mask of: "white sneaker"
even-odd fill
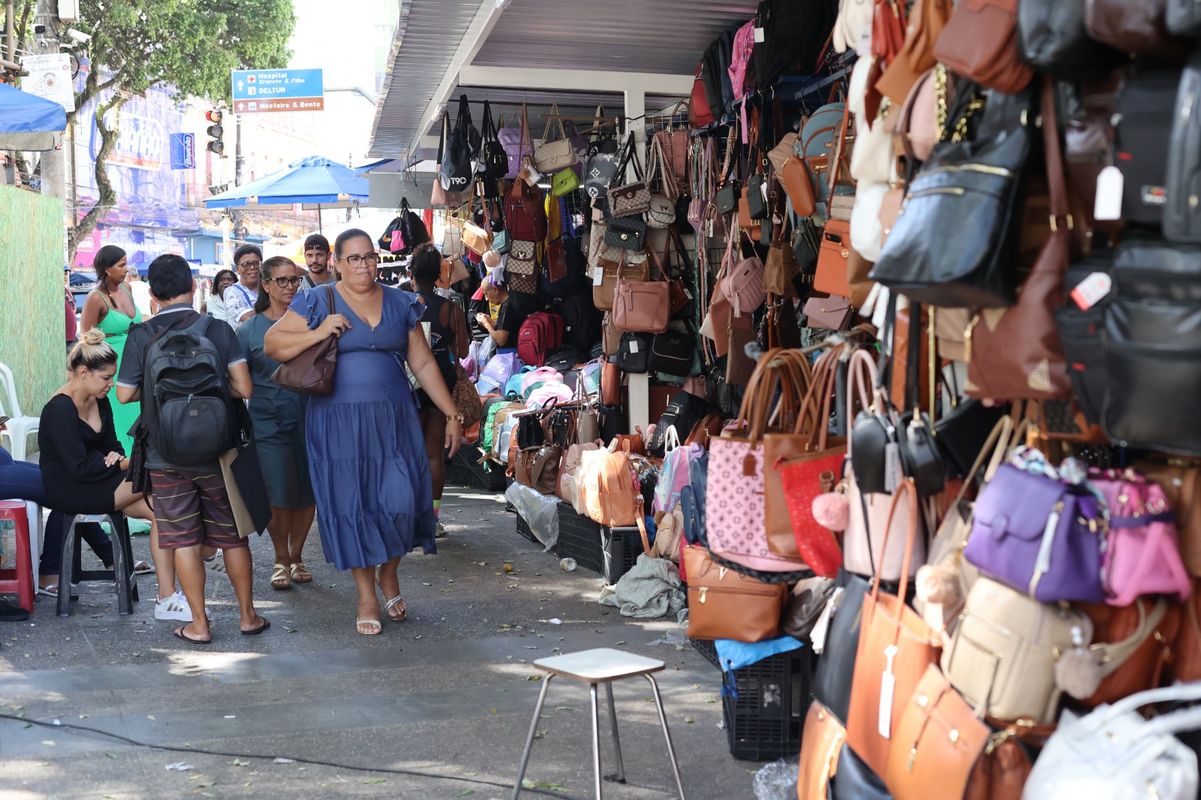
[[[448,537],[448,533],[441,522],[437,522],[436,527],[436,538],[440,539]]]
[[[156,620],[167,621],[191,622],[193,618],[191,610],[182,592],[177,591],[169,597],[156,601],[154,615]]]
[[[228,579],[228,575],[223,558],[223,553],[217,553],[203,560],[206,572],[212,575]]]

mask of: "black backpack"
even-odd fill
[[[1164,211],[1170,199],[1167,191],[1170,145],[1182,72],[1179,68],[1148,67],[1134,70],[1127,78],[1117,100],[1118,122],[1116,128],[1117,161],[1124,178],[1123,189],[1122,216],[1125,222],[1159,227],[1163,221]]]
[[[448,114],[444,114],[443,133],[440,139],[439,154],[440,169],[439,176],[442,187],[445,191],[464,192],[469,191],[474,173],[473,156],[479,152],[480,142],[480,134],[472,125],[467,96],[462,94],[454,127],[448,130],[449,122]]]
[[[591,286],[584,290],[563,298],[552,298],[551,303],[552,309],[564,318],[565,323],[564,336],[562,344],[573,348],[580,353],[590,353],[596,343],[602,339],[602,318],[593,301]]]
[[[763,90],[770,86],[781,76],[787,74],[809,75],[815,72],[819,58],[833,28],[838,9],[838,0],[761,0],[754,19],[756,34],[752,57],[756,88]]]
[[[483,171],[485,175],[495,180],[505,179],[509,169],[508,155],[499,141],[497,128],[493,120],[489,101],[485,100],[483,109],[482,126],[482,152],[481,159]]]
[[[200,316],[188,327],[164,329],[148,346],[144,360],[142,409],[159,455],[168,463],[185,467],[211,464],[232,446],[234,422],[226,379],[226,362],[207,335],[213,317]]]

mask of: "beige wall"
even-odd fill
[[[64,209],[62,201],[17,188],[0,185],[0,362],[8,366],[14,374],[22,413],[39,417],[42,406],[65,379],[64,239]]]

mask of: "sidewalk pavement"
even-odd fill
[[[58,619],[51,599],[42,597],[30,623],[0,623],[0,712],[98,728],[145,742],[223,752],[221,756],[145,749],[102,737],[0,719],[0,798],[80,798],[273,797],[508,798],[512,791],[501,786],[345,769],[346,765],[383,767],[511,785],[541,684],[530,661],[551,655],[602,646],[617,647],[667,662],[659,680],[689,798],[749,798],[756,764],[732,759],[721,727],[720,674],[688,646],[662,642],[681,636],[673,621],[634,622],[595,602],[602,581],[590,572],[564,573],[555,557],[517,535],[501,496],[451,487],[444,501],[443,520],[450,533],[435,556],[414,555],[402,561],[401,578],[410,618],[400,625],[385,620],[383,635],[367,638],[354,633],[354,582],[325,563],[316,531],[305,549],[315,582],[279,593],[268,586],[273,554],[266,536],[253,542],[258,607],[273,627],[260,637],[240,637],[232,589],[226,580],[210,578],[208,591],[214,635],[212,647],[188,647],[170,636],[172,623],[153,621],[154,576],[140,576],[141,600],[133,617],[119,618],[114,596],[85,587],[70,619]],[[561,679],[552,685],[527,776],[535,785],[574,798],[592,797],[588,688]],[[655,708],[645,681],[626,681],[614,686],[628,785],[605,783],[606,798],[670,798],[675,791]],[[334,767],[248,758],[247,754],[313,759],[345,765]],[[606,773],[614,766],[606,717],[600,730]],[[135,556],[148,558],[146,537],[136,538]]]

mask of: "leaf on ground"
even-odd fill
[[[105,752],[104,755],[107,758],[115,760],[119,757],[114,753],[110,752]]]
[[[473,795],[476,791],[472,789],[463,789],[455,796],[460,797],[467,797]]]
[[[495,708],[490,708],[489,711],[490,715],[494,716],[498,714],[498,710]]]
[[[535,734],[535,739],[541,739],[546,737],[549,731],[546,730],[538,730]]]
[[[375,785],[387,783],[386,782],[387,779],[383,778],[367,778],[360,781],[364,784]]]
[[[238,767],[245,767],[250,766],[250,761],[244,761],[238,758],[235,758],[232,763],[233,766]]]
[[[529,681],[537,682],[542,680],[542,675],[538,674],[532,674],[527,676],[526,680]]]

